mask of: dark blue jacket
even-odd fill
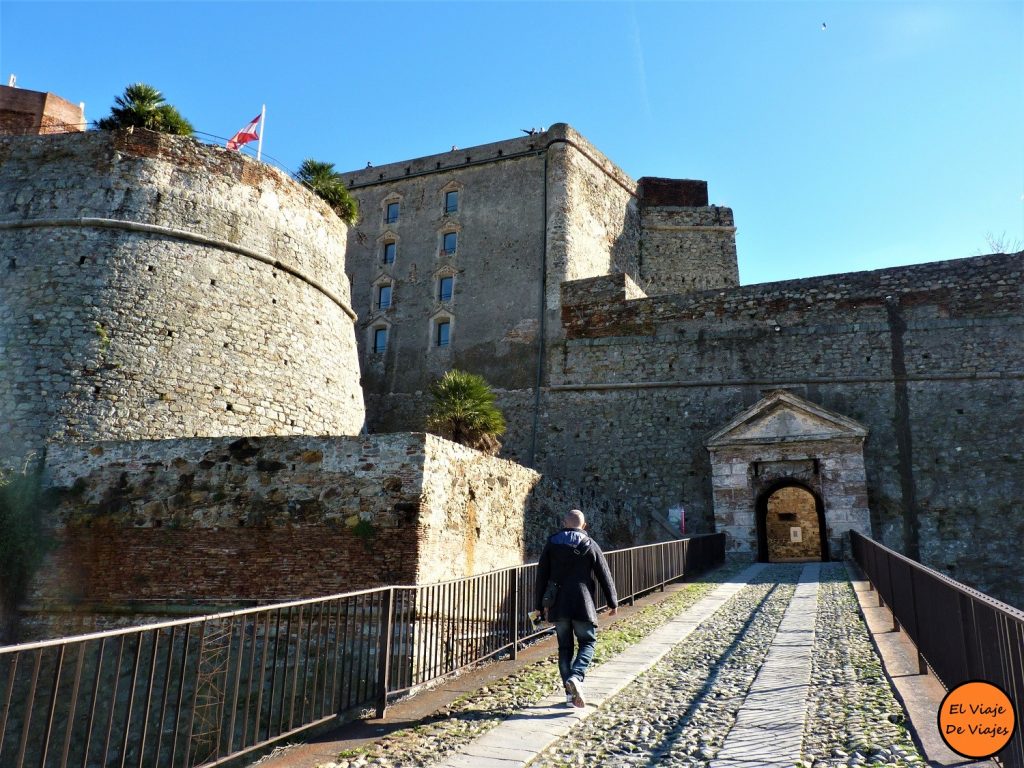
[[[580,529],[563,529],[549,538],[544,548],[538,563],[535,600],[535,608],[542,610],[542,600],[548,581],[554,581],[559,585],[558,594],[554,605],[548,616],[549,620],[567,619],[584,620],[597,624],[595,576],[602,588],[610,608],[617,607],[617,594],[604,554],[596,543]]]

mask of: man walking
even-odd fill
[[[548,609],[548,620],[554,622],[558,643],[559,668],[568,703],[580,708],[585,706],[583,681],[595,649],[597,624],[595,576],[600,583],[610,607],[609,617],[617,613],[617,594],[604,554],[598,545],[584,532],[585,520],[582,511],[574,509],[565,515],[562,530],[550,537],[543,550],[538,564],[535,602],[538,610],[544,610],[544,596],[550,581],[558,586],[553,604]],[[574,639],[580,647],[575,655]]]

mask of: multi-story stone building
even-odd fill
[[[544,361],[548,345],[561,337],[561,282],[615,273],[629,273],[650,296],[736,286],[738,279],[732,210],[708,204],[707,182],[650,178],[634,181],[567,124],[558,124],[543,132],[505,141],[342,174],[361,207],[361,220],[349,233],[347,264],[355,309],[360,315],[358,339],[370,430],[421,428],[423,393],[431,381],[453,366],[478,372],[503,391],[534,390],[545,381]]]

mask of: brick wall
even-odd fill
[[[81,108],[51,93],[40,92],[0,85],[0,135],[23,135],[61,133],[69,131],[80,132],[86,128],[84,115]]]

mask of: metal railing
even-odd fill
[[[904,629],[917,648],[920,674],[925,674],[928,666],[948,691],[970,680],[984,680],[1000,686],[1019,707],[1024,703],[1024,613],[904,556],[856,532],[851,532],[852,550],[855,561],[868,577],[878,594],[879,606],[886,605],[893,612],[893,630]],[[1013,768],[1024,768],[1024,741],[1019,730],[997,757],[1001,764]]]
[[[112,631],[0,648],[0,767],[215,766],[334,719],[384,713],[389,697],[410,691],[490,657],[507,654],[514,659],[521,644],[550,630],[533,628],[526,615],[533,609],[536,563],[436,584],[386,587]],[[622,603],[684,576],[700,573],[724,561],[724,534],[713,534],[606,553]]]

